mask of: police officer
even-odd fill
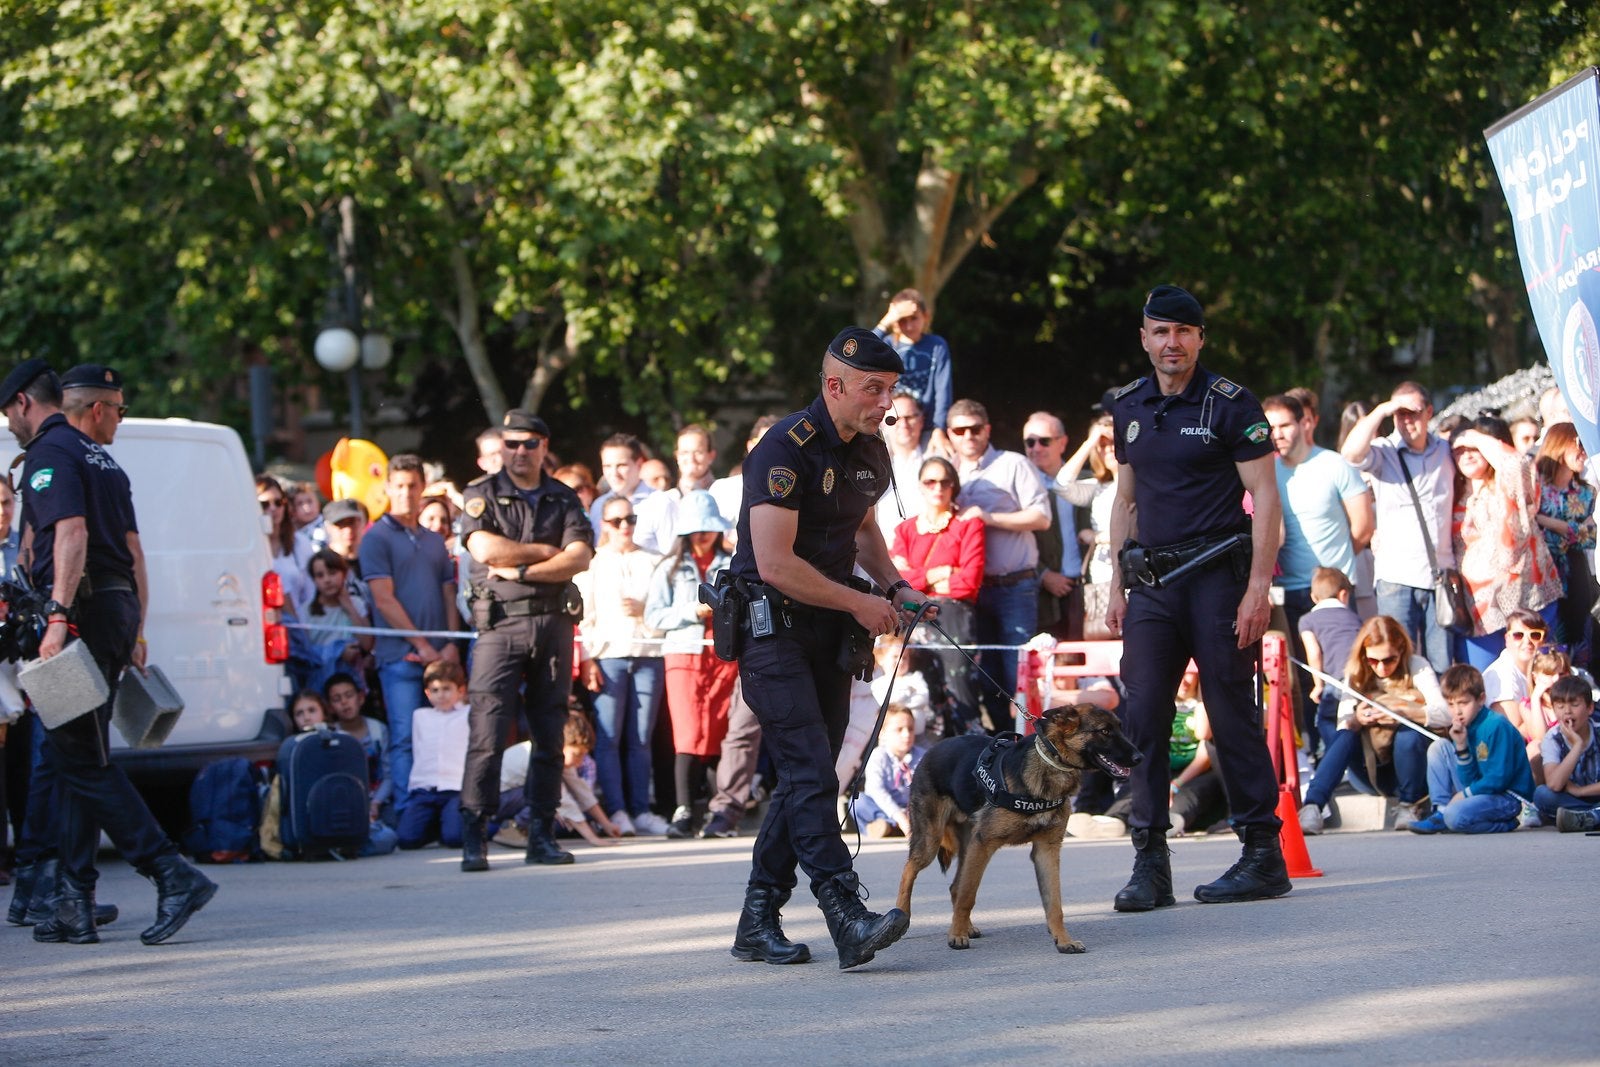
[[[1143,911],[1174,904],[1166,838],[1170,784],[1167,751],[1175,713],[1173,697],[1190,658],[1198,665],[1233,823],[1244,844],[1242,859],[1219,879],[1194,890],[1201,902],[1242,901],[1282,895],[1291,889],[1279,845],[1276,776],[1266,747],[1254,678],[1260,642],[1269,618],[1268,590],[1279,541],[1280,509],[1268,426],[1258,400],[1246,390],[1197,363],[1205,338],[1203,310],[1191,293],[1165,284],[1147,294],[1140,337],[1154,372],[1105,396],[1104,408],[1113,415],[1116,454],[1121,464],[1109,535],[1114,546],[1130,539],[1145,551],[1117,557],[1107,624],[1125,637],[1124,663],[1138,663],[1139,670],[1125,673],[1127,731],[1144,758],[1132,772],[1130,828],[1136,855],[1132,879],[1114,898],[1118,911]],[[1157,589],[1152,583],[1180,567],[1187,572]],[[1247,516],[1241,503],[1248,490],[1254,511]]]
[[[498,808],[500,768],[506,730],[519,705],[533,741],[527,788],[532,814],[524,862],[569,865],[575,858],[555,842],[553,824],[560,796],[564,725],[571,686],[575,620],[582,610],[569,580],[590,565],[592,529],[580,499],[569,487],[542,471],[550,432],[543,420],[525,410],[508,410],[501,426],[502,469],[471,482],[463,493],[462,538],[469,554],[469,603],[478,633],[469,681],[470,731],[461,799],[464,871],[488,870],[486,823]]]
[[[753,598],[743,617],[742,688],[777,767],[778,783],[754,847],[752,870],[732,952],[738,959],[781,964],[806,962],[809,948],[786,940],[778,915],[796,883],[796,864],[806,872],[839,953],[841,968],[863,963],[904,934],[909,918],[896,908],[881,916],[867,911],[835,814],[839,785],[834,768],[848,724],[851,667],[847,663],[853,629],[857,653],[870,649],[871,638],[895,631],[924,600],[895,571],[872,507],[889,486],[890,459],[878,431],[903,365],[898,355],[869,330],[850,328],[835,336],[822,360],[822,394],[806,409],[777,422],[745,458],[736,550],[729,572]],[[864,591],[848,583],[856,564],[888,595]]]
[[[139,935],[145,945],[166,941],[213,897],[218,887],[183,859],[176,844],[164,834],[124,772],[109,759],[109,722],[122,669],[140,657],[141,591],[136,588],[137,533],[128,479],[103,447],[69,424],[61,411],[63,382],[41,360],[29,360],[13,370],[0,385],[0,411],[27,452],[23,475],[23,528],[31,540],[30,577],[37,588],[50,592],[39,658],[47,660],[63,652],[74,626],[107,681],[110,695],[103,705],[47,732],[45,747],[46,769],[58,782],[60,845],[56,915],[34,927],[35,941],[96,943],[94,890],[97,877],[94,860],[102,828],[126,859],[158,888],[157,921]]]

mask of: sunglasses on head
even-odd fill
[[[1541,641],[1545,638],[1547,631],[1540,629],[1529,629],[1525,630],[1507,630],[1507,638],[1514,640],[1528,640],[1536,642]]]
[[[524,439],[512,439],[506,438],[502,439],[502,446],[507,451],[514,451],[521,450],[532,451],[536,450],[544,444],[544,438],[535,436]]]
[[[1024,440],[1025,447],[1031,448],[1038,447],[1049,447],[1057,438],[1053,436],[1047,437],[1025,437]]]
[[[983,424],[970,424],[961,426],[949,426],[947,431],[951,434],[957,436],[964,436],[978,432],[983,429]]]
[[[603,520],[606,524],[616,528],[622,527],[623,525],[632,526],[637,524],[638,520],[637,516],[633,514],[610,517]]]

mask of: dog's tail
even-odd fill
[[[947,873],[951,862],[958,852],[959,848],[959,841],[956,829],[952,823],[947,821],[944,827],[937,853],[937,857],[941,873]]]

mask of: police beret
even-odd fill
[[[546,438],[550,437],[550,432],[545,422],[538,416],[523,409],[511,409],[506,412],[501,429],[538,434]]]
[[[359,501],[348,498],[328,502],[322,509],[322,517],[325,523],[335,524],[346,521],[358,520],[365,524],[368,520],[368,515],[366,509]]]
[[[1203,310],[1198,300],[1185,290],[1175,285],[1159,285],[1149,291],[1143,310],[1144,316],[1153,320],[1182,323],[1200,327],[1204,326]]]
[[[34,382],[40,375],[50,372],[50,367],[43,359],[31,358],[18,365],[0,383],[0,408],[7,406],[15,400],[18,394]]]
[[[120,373],[109,367],[98,364],[81,364],[71,368],[62,375],[61,384],[63,389],[80,388],[96,388],[120,391],[123,387]]]
[[[857,327],[848,327],[837,334],[828,347],[828,353],[842,362],[859,370],[889,372],[897,374],[904,372],[904,364],[895,350],[869,329]]]

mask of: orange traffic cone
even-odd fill
[[[1280,834],[1280,844],[1284,857],[1288,874],[1291,879],[1323,876],[1323,871],[1312,866],[1305,840],[1298,820],[1298,798],[1295,789],[1282,785],[1276,812],[1282,823]]]

